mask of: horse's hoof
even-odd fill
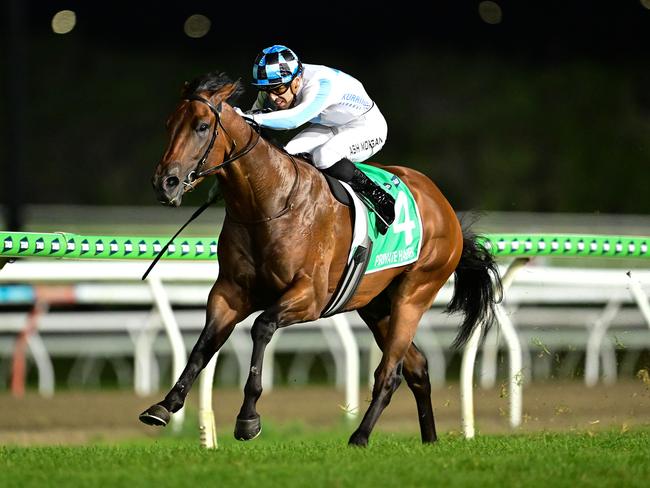
[[[368,443],[368,439],[367,436],[363,435],[358,432],[354,432],[356,433],[353,433],[349,440],[348,444],[349,446],[360,447],[367,447]]]
[[[139,416],[139,420],[144,423],[148,425],[159,426],[165,426],[169,423],[171,416],[169,411],[163,406],[159,404],[155,404],[143,412]]]
[[[260,417],[258,416],[252,419],[243,419],[237,418],[235,427],[234,436],[237,440],[244,441],[252,440],[259,436],[261,432],[261,426]]]

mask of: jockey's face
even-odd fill
[[[288,84],[280,86],[267,92],[270,100],[278,110],[284,110],[289,108],[292,106],[301,83],[301,77],[297,77]]]

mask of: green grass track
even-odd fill
[[[439,486],[503,487],[540,486],[566,487],[587,486],[647,487],[650,479],[650,429],[609,432],[553,433],[483,436],[468,441],[457,435],[444,435],[436,445],[421,445],[415,437],[376,433],[367,449],[351,448],[346,446],[347,433],[307,433],[296,430],[275,431],[271,430],[252,442],[240,443],[225,434],[220,437],[220,449],[212,451],[200,449],[195,439],[170,437],[124,444],[71,447],[0,447],[0,487],[58,486],[119,487],[156,486],[280,487]]]

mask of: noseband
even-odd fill
[[[215,123],[210,141],[203,155],[194,170],[189,173],[183,182],[186,191],[192,191],[194,187],[193,183],[200,178],[213,174],[220,169],[243,156],[253,149],[259,141],[260,137],[260,132],[259,125],[251,119],[243,118],[253,129],[257,135],[254,141],[245,148],[240,153],[236,153],[237,145],[235,140],[231,137],[221,121],[222,101],[216,106],[209,100],[198,95],[191,95],[184,99],[190,101],[195,101],[206,104],[215,117]],[[224,133],[231,141],[233,146],[232,150],[226,158],[221,163],[207,169],[202,170],[212,149],[217,136],[219,127],[223,128]]]

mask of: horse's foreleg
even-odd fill
[[[248,308],[241,298],[241,291],[232,286],[217,282],[211,291],[207,309],[206,324],[190,354],[188,361],[178,380],[162,401],[150,407],[141,414],[139,418],[143,422],[150,425],[168,425],[171,414],[181,409],[184,404],[185,399],[198,375],[229,337],[236,324],[248,315]]]
[[[239,440],[250,440],[258,436],[261,430],[261,426],[260,417],[256,410],[256,404],[262,392],[262,370],[264,353],[267,346],[278,327],[277,320],[269,314],[265,312],[256,319],[251,330],[251,334],[253,345],[249,375],[244,390],[244,401],[236,420],[235,432],[234,435]]]
[[[256,404],[262,392],[262,372],[264,352],[273,335],[278,328],[284,327],[295,323],[315,320],[318,316],[314,301],[314,292],[311,279],[305,278],[297,282],[289,291],[284,294],[278,303],[261,314],[255,321],[251,330],[253,349],[249,374],[244,390],[244,400],[240,411],[237,417],[234,435],[237,440],[251,440],[258,436],[261,431],[261,424],[260,417],[256,409]]]

